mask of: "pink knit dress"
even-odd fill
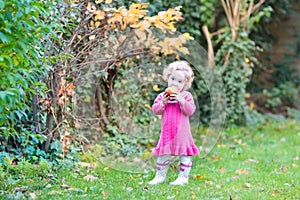
[[[163,98],[163,93],[160,93],[155,100],[152,108],[153,112],[157,115],[162,115],[161,132],[160,138],[158,143],[153,153],[154,156],[172,155],[181,156],[191,156],[199,154],[198,148],[194,143],[191,133],[189,121],[189,116],[193,114],[196,108],[194,102],[192,95],[186,91],[181,92],[181,94],[186,101],[182,107],[179,102],[171,103],[167,102],[163,108],[161,102]]]

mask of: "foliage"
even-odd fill
[[[253,102],[257,110],[262,113],[268,113],[281,114],[287,117],[290,116],[287,111],[292,108],[299,108],[298,98],[295,96],[298,91],[299,94],[299,75],[296,68],[291,61],[291,56],[284,56],[282,60],[278,62],[274,62],[268,51],[271,47],[271,43],[277,40],[268,28],[270,24],[284,23],[284,19],[281,23],[279,18],[282,18],[289,12],[296,7],[299,7],[299,1],[290,0],[288,1],[283,0],[277,1],[270,0],[264,3],[265,6],[271,6],[274,11],[271,16],[271,18],[263,18],[262,23],[258,24],[251,34],[251,38],[256,41],[257,45],[261,46],[265,51],[259,56],[260,62],[254,70],[251,82],[248,85],[247,89],[251,94]]]
[[[268,27],[268,25],[274,23],[278,23],[280,18],[289,12],[291,8],[298,4],[299,6],[299,1],[297,0],[269,0],[264,2],[263,7],[272,7],[273,11],[271,14],[271,17],[264,17],[261,19],[261,23],[257,24],[254,28],[251,34],[251,38],[256,41],[257,44],[264,49],[269,49],[270,47],[270,43],[277,39],[274,36],[270,31]]]
[[[40,127],[39,123],[43,122],[45,114],[38,113],[39,99],[44,98],[47,88],[43,80],[46,76],[51,67],[47,61],[47,55],[48,47],[46,38],[55,40],[57,37],[55,30],[60,29],[59,24],[54,23],[57,19],[53,10],[60,2],[30,0],[28,1],[19,1],[12,0],[8,1],[0,1],[0,47],[1,51],[0,60],[0,80],[1,84],[0,89],[0,129],[1,133],[0,137],[1,147],[3,144],[5,148],[1,149],[1,154],[5,154],[8,152],[14,154],[19,158],[24,157],[33,162],[37,162],[39,160],[57,156],[56,153],[45,152],[43,149],[46,137],[41,130],[44,126]],[[58,147],[55,151],[59,151]]]
[[[36,92],[40,92],[43,88],[44,84],[40,82],[39,77],[41,75],[47,70],[47,66],[43,65],[42,56],[44,49],[44,47],[41,42],[43,38],[48,37],[51,32],[51,26],[43,23],[43,18],[47,18],[49,10],[47,10],[48,5],[33,1],[23,2],[25,1],[1,1],[1,10],[0,14],[1,22],[0,36],[1,42],[0,46],[1,50],[0,64],[1,70],[1,91],[0,100],[1,110],[0,121],[1,131],[7,136],[14,131],[14,123],[19,119],[23,117],[28,117],[24,110],[24,109],[28,108],[28,102],[31,98],[30,96]]]
[[[266,7],[258,11],[258,9],[264,1],[260,1],[254,5],[252,1],[246,1],[242,2],[238,1],[227,1],[223,0],[221,1],[228,24],[224,25],[215,32],[210,34],[204,25],[204,29],[208,42],[214,41],[217,48],[215,57],[213,56],[212,47],[209,46],[209,52],[208,52],[211,65],[216,65],[217,70],[219,70],[225,84],[227,108],[227,121],[232,124],[239,124],[245,122],[245,109],[247,106],[245,99],[247,85],[252,74],[252,69],[257,61],[256,57],[259,50],[259,48],[250,37],[251,32],[257,23],[259,23],[262,17],[267,16],[269,17],[272,11],[272,7]]]
[[[255,71],[254,77],[248,87],[248,91],[252,92],[252,97],[250,98],[255,104],[256,108],[259,112],[266,113],[270,112],[276,114],[281,114],[287,117],[290,116],[287,111],[287,108],[292,108],[299,109],[299,103],[298,96],[300,87],[300,79],[299,75],[294,67],[290,66],[290,62],[288,60],[284,60],[284,61],[276,63],[271,63],[267,65]]]
[[[294,116],[289,113],[289,109],[299,109],[299,101],[298,99],[299,89],[295,87],[293,83],[289,82],[281,83],[278,87],[274,87],[269,89],[264,89],[262,93],[255,94],[251,96],[248,100],[249,103],[253,105],[253,109],[254,108],[261,113],[265,114],[270,113],[284,116],[285,117],[292,117]]]
[[[228,110],[229,114],[226,116],[233,117],[227,122],[236,123],[243,123],[245,118],[245,109],[247,106],[245,100],[245,88],[254,82],[249,83],[249,80],[253,74],[252,70],[254,70],[254,75],[260,71],[259,63],[257,58],[263,49],[267,49],[272,37],[270,33],[267,29],[267,23],[276,21],[279,16],[287,12],[291,8],[292,4],[298,2],[293,0],[287,1],[283,0],[277,1],[245,1],[240,4],[239,10],[247,9],[238,14],[245,15],[240,21],[246,20],[242,23],[234,25],[240,38],[234,42],[230,38],[235,38],[234,33],[230,30],[233,26],[228,23],[225,11],[221,1],[204,1],[153,1],[149,7],[151,13],[155,13],[158,7],[177,6],[181,4],[184,21],[178,24],[177,29],[182,32],[188,31],[201,45],[206,46],[204,35],[201,31],[201,27],[206,26],[211,30],[210,37],[213,43],[214,53],[219,54],[216,58],[215,62],[219,64],[219,71],[223,73],[225,86],[227,84]],[[201,120],[205,123],[209,123],[211,111],[210,95],[206,87],[197,90],[199,102],[201,102],[201,110],[202,116]],[[230,65],[235,65],[230,69],[222,69],[222,66],[225,62],[224,58],[228,56],[228,51],[232,51],[231,56],[235,56],[229,61]],[[197,86],[203,84],[203,77],[196,75]],[[240,67],[240,64],[245,67],[240,71],[235,69]],[[243,80],[237,84],[234,82]],[[241,48],[243,53],[239,53]],[[237,61],[239,57],[241,61]],[[230,81],[228,85],[226,81]],[[245,26],[247,27],[245,31]]]
[[[138,4],[134,3],[127,6],[120,6],[115,2],[108,2],[97,1],[93,2],[85,2],[81,4],[73,4],[81,10],[87,10],[87,12],[76,13],[76,17],[80,19],[73,32],[70,40],[68,46],[72,47],[72,57],[68,62],[67,73],[71,75],[74,85],[76,85],[74,101],[76,102],[75,108],[76,118],[76,123],[80,125],[80,129],[86,134],[86,129],[98,130],[98,133],[94,132],[99,136],[99,131],[104,135],[107,131],[110,136],[115,136],[120,133],[124,133],[122,129],[125,127],[130,130],[132,121],[136,124],[143,126],[148,127],[150,119],[149,112],[149,99],[146,99],[146,95],[145,88],[150,86],[140,80],[144,78],[149,79],[147,69],[144,65],[150,67],[159,62],[159,57],[167,57],[171,55],[178,57],[178,52],[185,54],[189,53],[187,48],[183,47],[185,43],[193,38],[188,33],[175,35],[175,24],[182,19],[182,15],[180,11],[180,7],[173,8],[169,8],[165,11],[161,11],[156,15],[147,15],[149,4],[145,3]],[[131,72],[132,80],[124,80]],[[87,22],[90,26],[84,26]],[[116,127],[119,131],[114,131]]]
[[[297,121],[300,121],[300,112],[298,108],[298,110],[296,109],[291,108],[287,108],[287,111],[289,118],[294,119]]]
[[[293,83],[289,82],[285,82],[284,84],[280,84],[279,87],[275,87],[270,90],[271,91],[264,90],[262,94],[267,96],[266,106],[269,107],[273,108],[279,105],[283,104],[283,101],[286,105],[290,105],[292,107],[294,103],[298,98],[298,89],[294,87]]]

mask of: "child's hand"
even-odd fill
[[[164,93],[163,96],[162,101],[162,105],[165,106],[165,105],[170,98],[170,96],[168,94]]]
[[[177,93],[175,97],[178,102],[182,105],[185,103],[185,99],[183,97],[180,93]]]

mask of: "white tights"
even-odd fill
[[[191,161],[191,157],[189,156],[180,156],[180,162],[186,165],[189,165]],[[157,162],[160,163],[164,163],[168,160],[170,159],[170,155],[166,155],[164,156],[158,156],[157,158]]]

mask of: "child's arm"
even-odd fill
[[[157,115],[161,115],[164,111],[164,106],[165,102],[163,102],[163,93],[162,93],[158,95],[154,102],[152,106],[152,111]]]
[[[193,114],[195,112],[196,108],[196,106],[195,106],[193,98],[191,94],[187,92],[187,94],[185,94],[183,98],[184,98],[185,101],[184,102],[181,106],[181,109],[183,114],[188,116]]]

